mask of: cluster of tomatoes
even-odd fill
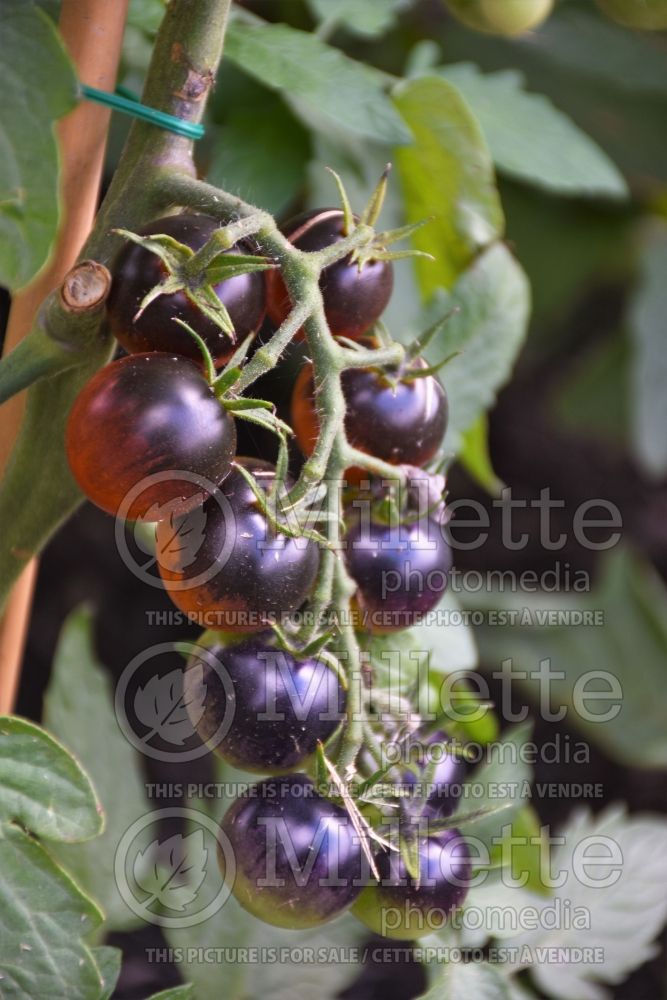
[[[238,901],[262,919],[281,926],[309,927],[329,919],[353,904],[355,913],[376,930],[399,937],[416,937],[434,927],[424,925],[425,914],[446,917],[462,900],[470,873],[469,853],[458,831],[447,829],[418,839],[420,876],[409,875],[400,851],[379,852],[375,879],[363,870],[366,856],[346,807],[320,794],[306,773],[318,745],[335,745],[343,729],[347,695],[329,658],[279,648],[270,626],[302,608],[313,591],[321,556],[317,538],[281,530],[258,498],[285,488],[270,462],[236,456],[236,419],[214,389],[197,340],[173,319],[181,319],[200,337],[217,369],[227,364],[235,349],[227,334],[180,289],[146,299],[166,278],[162,259],[143,244],[127,243],[115,263],[107,313],[110,329],[128,354],[102,368],[84,388],[72,407],[67,428],[67,454],[75,478],[91,501],[116,516],[156,523],[156,555],[163,583],[176,605],[193,616],[214,614],[219,638],[186,671],[187,701],[206,706],[196,725],[201,737],[236,767],[268,776],[235,802],[222,821],[222,830],[233,847],[234,873],[220,854]],[[398,509],[360,469],[349,469],[342,557],[358,589],[350,613],[357,627],[383,633],[410,626],[438,603],[451,567],[441,497],[417,510],[409,496]],[[409,353],[400,368],[348,368],[341,377],[346,404],[345,435],[354,448],[395,465],[424,466],[438,454],[447,423],[447,398],[437,375],[422,358]],[[392,261],[381,256],[359,264],[348,256],[324,269],[319,282],[331,335],[373,346],[372,328],[387,304],[393,288]],[[238,342],[256,335],[266,318],[277,328],[292,308],[278,269],[235,274],[212,288],[226,308]],[[292,244],[306,253],[329,246],[345,236],[345,213],[332,209],[307,213],[283,229]],[[304,457],[311,453],[318,434],[317,377],[306,361],[294,386],[290,421]],[[417,825],[452,813],[455,796],[448,793],[461,762],[447,753],[431,778],[432,793],[403,811]],[[142,235],[163,234],[196,251],[205,246],[219,224],[203,215],[182,214],[154,221]],[[379,916],[389,907],[402,912],[392,925]],[[409,767],[405,773],[409,794],[420,773]],[[239,245],[229,253],[253,254],[253,246]],[[442,745],[442,732],[423,738]]]

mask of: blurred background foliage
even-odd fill
[[[495,670],[506,655],[528,670],[547,656],[566,678],[553,696],[567,704],[574,682],[585,670],[610,669],[624,688],[622,711],[612,726],[585,724],[580,733],[593,744],[585,780],[602,782],[606,799],[625,799],[632,809],[665,810],[667,615],[667,281],[667,33],[631,31],[606,18],[593,0],[559,0],[546,22],[516,40],[474,33],[453,18],[441,0],[249,0],[236,4],[224,60],[208,112],[206,137],[197,150],[199,168],[209,179],[285,219],[310,206],[336,204],[336,191],[325,165],[340,171],[356,207],[363,204],[388,159],[395,168],[381,224],[385,228],[433,215],[414,241],[438,260],[400,263],[387,322],[396,339],[406,339],[455,304],[460,307],[433,348],[433,360],[462,351],[442,373],[453,411],[446,449],[460,458],[449,470],[450,496],[472,498],[487,510],[492,528],[484,546],[455,554],[460,571],[560,572],[562,593],[472,592],[449,596],[470,609],[601,609],[607,622],[602,629],[537,626],[428,628],[414,641],[428,646],[434,673],[483,665]],[[184,638],[184,629],[147,628],[145,611],[170,607],[163,594],[144,588],[124,570],[114,550],[112,521],[88,506],[52,542],[42,564],[20,712],[39,719],[56,636],[67,611],[87,597],[101,610],[95,626],[102,659],[116,674],[148,642]],[[547,488],[564,505],[554,510],[552,535],[568,535],[562,551],[550,551],[539,545],[539,512],[527,506],[515,512],[515,535],[528,531],[531,543],[515,551],[503,546],[495,498],[503,483],[528,504]],[[119,83],[139,94],[164,6],[162,0],[132,0]],[[623,545],[601,557],[572,538],[572,512],[593,497],[613,502],[623,517]],[[662,995],[660,958],[615,989],[618,1000],[642,1000]],[[536,830],[539,821],[561,822],[572,803],[546,799],[521,811],[514,828]],[[57,672],[46,708],[55,731],[74,725],[57,698],[64,682]],[[582,780],[582,772],[564,762],[535,768],[536,781]],[[126,118],[114,116],[106,176],[111,177],[129,126]],[[364,983],[343,996],[388,996],[386,981],[371,967]],[[536,740],[576,737],[566,726],[536,719]],[[583,594],[569,592],[562,572],[591,574],[591,591]],[[293,369],[271,385],[280,406],[289,398]],[[137,938],[136,976],[149,974],[140,958],[150,937]],[[117,778],[114,769],[94,776],[103,789]],[[63,656],[58,671],[74,671],[76,657]],[[57,15],[56,0],[41,5]],[[150,781],[165,778],[147,767]]]

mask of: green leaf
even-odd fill
[[[90,610],[82,607],[71,614],[64,625],[56,651],[52,676],[44,701],[44,717],[47,725],[57,734],[67,734],[75,751],[89,769],[105,809],[107,823],[105,833],[94,842],[76,848],[60,849],[57,854],[79,882],[100,904],[106,913],[108,929],[121,930],[137,925],[136,918],[123,901],[116,886],[113,867],[115,851],[125,831],[148,810],[138,757],[120,730],[113,710],[113,693],[109,677],[97,660],[92,645],[93,620]]]
[[[559,385],[551,403],[551,415],[560,428],[592,440],[601,440],[618,451],[628,444],[630,418],[630,397],[628,372],[632,361],[628,338],[619,334],[596,341],[577,360],[572,370]]]
[[[230,897],[216,915],[193,927],[182,930],[167,929],[165,933],[170,946],[182,949],[183,959],[179,966],[182,976],[194,984],[196,997],[205,998],[223,996],[227,1000],[247,1000],[252,997],[290,998],[300,996],[332,1000],[359,974],[360,966],[352,956],[345,962],[340,962],[340,954],[346,949],[358,948],[366,935],[364,928],[351,914],[345,914],[323,927],[296,932],[267,925],[241,908],[234,898]],[[292,961],[259,960],[253,963],[243,963],[222,957],[216,962],[206,963],[187,957],[194,947],[220,949],[221,941],[230,956],[235,948],[258,948],[260,955],[269,955],[271,949],[303,948],[322,949],[325,958],[315,963]]]
[[[447,451],[456,453],[461,446],[461,434],[471,428],[495,400],[497,390],[506,382],[527,331],[530,307],[530,291],[524,272],[503,244],[495,244],[479,257],[461,277],[444,305],[444,309],[458,307],[457,311],[444,326],[441,334],[431,346],[428,357],[435,359],[458,351],[441,375],[449,397],[450,419],[445,445]],[[443,302],[437,302],[436,315],[442,314]]]
[[[483,414],[468,429],[462,436],[462,444],[459,459],[470,475],[491,495],[498,495],[503,485],[497,476],[493,468],[489,451],[488,433],[489,432],[487,415]]]
[[[107,946],[100,946],[92,949],[92,953],[99,971],[101,975],[104,986],[104,991],[98,1000],[110,1000],[115,988],[120,974],[122,961],[122,952],[119,948]]]
[[[667,896],[664,891],[667,874],[667,821],[662,817],[643,815],[627,817],[623,806],[615,806],[594,817],[588,810],[578,810],[559,834],[566,842],[554,849],[552,870],[567,876],[555,891],[556,899],[573,913],[585,912],[590,925],[584,928],[561,922],[554,928],[540,921],[536,930],[525,932],[510,939],[511,946],[527,947],[533,955],[531,974],[535,985],[551,997],[564,999],[604,1000],[610,994],[595,983],[617,984],[625,980],[630,972],[659,953],[659,944],[654,941],[667,917]],[[565,958],[557,963],[540,963],[538,949],[546,946],[562,949],[564,957],[573,949],[601,949],[605,962],[597,963]],[[599,859],[609,858],[612,847],[617,855],[610,865],[601,864]],[[579,872],[574,872],[573,855],[579,849]],[[595,869],[587,865],[585,859],[598,858]],[[554,906],[551,900],[541,905]]]
[[[0,720],[0,822],[17,822],[41,838],[54,841],[76,842],[97,836],[102,831],[103,821],[101,808],[89,779],[79,764],[63,746],[41,728],[21,718],[2,716]]]
[[[244,101],[231,107],[222,126],[214,126],[208,131],[212,141],[210,149],[210,164],[207,175],[209,181],[277,215],[284,211],[296,197],[303,183],[305,169],[312,153],[308,131],[301,125],[281,98],[266,89],[253,84],[251,93],[257,98],[253,101]],[[271,155],[268,151],[280,149],[280,155]]]
[[[459,816],[463,817],[472,810],[496,810],[499,805],[511,804],[505,810],[490,812],[488,816],[475,822],[473,836],[488,847],[492,855],[497,846],[496,841],[501,831],[510,825],[525,803],[525,788],[531,779],[531,767],[522,760],[522,747],[527,743],[532,731],[532,723],[523,723],[503,732],[501,739],[495,744],[493,752],[488,759],[478,766],[463,787],[462,794],[453,821]],[[475,791],[473,796],[466,793],[466,786]],[[499,786],[504,791],[501,800],[498,794]]]
[[[479,250],[503,234],[504,221],[490,154],[479,126],[458,91],[442,78],[427,77],[399,85],[394,96],[396,105],[415,135],[415,145],[397,149],[395,156],[404,192],[407,221],[414,222],[433,217],[432,221],[417,232],[413,239],[413,246],[436,257],[436,263],[417,258],[415,265],[423,297],[428,300],[438,287],[450,287]]]
[[[437,71],[458,89],[479,122],[497,167],[511,176],[562,195],[604,196],[614,198],[625,198],[628,193],[626,182],[618,169],[596,143],[546,98],[525,91],[523,75],[513,70],[484,75],[474,65],[458,64]]]
[[[503,203],[508,219],[508,241],[529,277],[533,301],[533,320],[529,347],[535,352],[562,353],[570,344],[580,346],[577,333],[573,328],[567,340],[572,312],[595,284],[625,281],[634,264],[627,247],[634,245],[634,215],[605,200],[588,201],[556,199],[535,187],[506,183],[503,187]],[[555,324],[558,324],[559,336],[554,336]],[[544,232],[549,232],[549,240],[544,239]]]
[[[527,875],[526,888],[542,894],[550,894],[546,882],[549,876],[549,846],[541,830],[539,817],[531,805],[524,805],[516,814],[512,822],[510,831],[502,844],[497,846],[492,853],[491,862],[509,858],[509,869],[513,878],[523,880]],[[511,838],[522,838],[523,843],[513,843]]]
[[[541,27],[540,60],[554,61],[571,73],[591,77],[618,91],[635,91],[644,95],[667,95],[667,78],[664,71],[664,48],[662,36],[655,36],[627,30],[591,9],[569,3],[557,5],[554,15]]]
[[[667,377],[667,328],[664,320],[667,315],[667,225],[662,224],[652,232],[643,250],[641,261],[641,278],[630,309],[629,324],[633,347],[631,395],[632,417],[632,430],[635,452],[643,468],[650,475],[661,478],[667,471],[667,395],[665,388]]]
[[[156,34],[164,15],[166,7],[166,0],[131,0],[129,8],[127,22],[129,26],[140,30],[151,37]]]
[[[194,988],[190,983],[185,985],[165,990],[153,995],[149,1000],[194,1000],[195,995]]]
[[[438,974],[430,989],[417,1000],[510,1000],[509,988],[505,979],[498,970],[486,962],[474,962],[462,963],[452,962],[445,965],[442,972]]]
[[[0,74],[4,83],[0,109],[0,284],[13,290],[22,287],[33,277],[45,262],[55,236],[59,219],[58,154],[53,127],[55,121],[69,111],[76,102],[77,83],[70,61],[52,23],[44,12],[24,0],[5,0],[2,5],[2,31],[0,35]]]
[[[474,670],[479,662],[473,631],[460,613],[460,602],[452,590],[447,590],[432,617],[427,622],[405,633],[409,636],[413,646],[427,650],[430,656],[429,671],[438,675],[445,675],[455,671]],[[399,637],[392,635],[392,642]]]
[[[410,142],[410,134],[378,82],[375,74],[365,66],[350,59],[338,50],[325,44],[312,35],[281,24],[250,25],[236,20],[229,25],[225,50],[226,56],[248,73],[270,88],[297,100],[315,116],[314,120],[324,132],[333,124],[344,127],[359,135],[387,143]]]
[[[542,660],[548,659],[550,667],[549,692],[552,708],[564,707],[568,724],[580,730],[589,740],[598,744],[612,759],[633,767],[667,767],[667,733],[664,722],[667,711],[664,664],[667,660],[667,589],[650,566],[620,547],[607,555],[600,572],[600,582],[591,593],[513,595],[492,592],[485,596],[469,595],[465,602],[468,607],[515,611],[518,617],[514,625],[483,626],[475,630],[483,662],[496,670],[504,659],[511,658],[514,671],[536,672]],[[536,677],[515,680],[536,702],[539,698],[540,682]],[[619,686],[623,696],[615,695],[609,681],[581,680],[586,674],[603,670]],[[604,691],[608,700],[594,702],[585,700],[585,693]],[[583,614],[595,611],[602,622],[585,624]],[[562,613],[562,625],[548,621],[550,612]],[[595,715],[607,714],[605,721],[595,720]],[[577,682],[583,689],[575,696]]]
[[[325,24],[330,23],[351,33],[367,37],[376,37],[385,33],[395,22],[401,0],[363,0],[363,4],[358,0],[308,0],[308,4],[316,17]]]
[[[2,823],[0,827],[0,897],[2,901],[2,933],[0,937],[0,984],[2,995],[15,1000],[53,1000],[60,997],[70,1000],[97,1000],[103,988],[102,977],[91,952],[80,940],[103,922],[102,914],[55,863],[43,847],[18,828]]]

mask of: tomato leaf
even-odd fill
[[[51,21],[44,12],[25,0],[4,0],[2,7],[2,31],[0,35],[0,74],[4,83],[0,109],[0,134],[2,138],[2,154],[0,158],[0,284],[14,290],[26,284],[45,263],[55,236],[60,216],[58,153],[53,127],[56,120],[68,112],[76,103],[77,83],[73,69],[64,47]]]
[[[627,185],[620,171],[601,148],[566,115],[555,107],[546,97],[526,92],[522,74],[509,70],[485,75],[471,64],[457,64],[437,71],[458,89],[479,123],[498,169],[518,179],[561,195],[600,196],[623,200],[628,194]]]
[[[427,77],[399,85],[394,93],[395,104],[415,136],[415,144],[396,149],[395,157],[403,188],[407,221],[413,223],[432,216],[434,220],[413,234],[413,245],[418,249],[434,256],[436,263],[420,258],[415,263],[418,282],[424,299],[429,300],[437,288],[451,286],[479,250],[503,235],[504,218],[495,180],[492,159],[480,128],[457,89],[439,77]]]
[[[122,930],[135,926],[138,920],[120,896],[114,876],[114,855],[124,832],[148,810],[138,756],[121,731],[115,714],[111,679],[98,661],[93,648],[93,619],[89,608],[80,608],[71,613],[62,630],[56,650],[51,680],[45,696],[44,707],[45,724],[56,734],[68,738],[77,754],[89,769],[106,812],[106,829],[100,838],[82,845],[57,847],[57,857],[71,871],[77,882],[99,902],[105,912],[107,929]]]
[[[341,126],[359,135],[387,143],[404,143],[410,141],[410,133],[371,70],[324,43],[311,34],[280,24],[247,24],[237,20],[229,24],[225,49],[226,56],[246,72],[269,87],[297,102],[294,106],[298,113],[301,104],[309,110],[311,123],[326,131],[333,125]]]
[[[103,826],[102,810],[89,779],[78,763],[63,746],[41,728],[20,718],[0,716],[0,822],[16,822],[45,840],[71,842],[86,840],[99,834]]]

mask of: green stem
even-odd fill
[[[340,348],[342,355],[342,363],[345,368],[393,367],[398,367],[403,361],[405,357],[405,348],[400,343],[394,343],[389,346],[372,349],[348,349]]]
[[[343,774],[348,767],[353,767],[362,746],[364,738],[365,709],[363,697],[364,684],[360,648],[349,617],[350,600],[356,589],[345,570],[342,561],[338,561],[335,572],[333,600],[337,607],[345,613],[339,624],[341,649],[344,659],[348,679],[346,723],[336,765]]]
[[[0,390],[0,404],[40,379],[54,374],[76,364],[78,358],[61,347],[40,327],[35,327],[5,358],[1,367]]]
[[[185,271],[188,275],[196,277],[220,255],[240,241],[256,233],[261,225],[260,219],[250,216],[213,233],[204,246],[187,261],[184,267]]]

